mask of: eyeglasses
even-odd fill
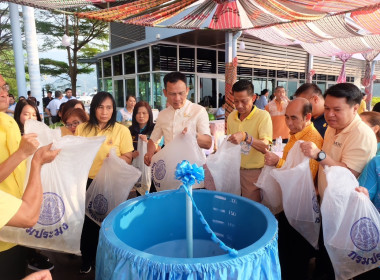
[[[71,124],[67,124],[65,125],[68,129],[69,128],[73,127],[74,128],[78,126],[81,122],[78,122],[76,121]]]
[[[5,91],[5,92],[9,92],[10,88],[8,84],[3,84],[5,85],[1,86],[1,89]]]

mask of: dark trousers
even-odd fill
[[[0,252],[0,278],[6,280],[20,280],[26,276],[26,264],[27,266],[26,257],[26,247],[20,246],[16,246],[8,250]]]
[[[307,279],[308,274],[309,260],[313,255],[315,250],[304,237],[293,228],[289,223],[286,217],[284,212],[282,212],[276,216],[278,221],[279,230],[278,239],[279,257],[281,268],[282,279],[289,279],[293,280],[298,279],[303,280]]]
[[[323,225],[321,222],[321,226],[318,244],[319,245],[319,249],[316,254],[316,266],[314,274],[314,278],[322,278],[330,280],[334,280],[335,278],[334,270],[330,259],[326,248],[324,244],[323,231]]]
[[[82,260],[83,264],[89,265],[93,265],[95,262],[96,258],[96,254],[98,242],[100,226],[85,215],[85,217],[82,232],[80,243],[80,247],[82,255]],[[88,179],[86,188],[87,190],[90,185],[93,179]]]

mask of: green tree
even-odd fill
[[[14,56],[12,48],[12,40],[10,22],[8,5],[4,3],[0,3],[0,73],[4,78],[11,88],[10,93],[17,96],[17,84],[15,70],[15,65]]]
[[[65,62],[45,58],[40,60],[41,74],[44,74],[64,79],[69,81],[73,90],[73,95],[76,96],[77,80],[77,74],[87,74],[94,71],[92,64],[79,62],[83,59],[88,59],[93,57],[98,53],[104,51],[108,46],[108,24],[103,22],[77,18],[72,14],[61,14],[48,11],[39,11],[36,17],[36,25],[38,33],[44,37],[43,43],[40,47],[45,51],[55,48],[62,49],[66,49],[67,53],[67,61]],[[70,37],[72,44],[68,47],[61,46],[61,41],[64,34]],[[89,8],[86,10],[91,10],[95,8]],[[69,12],[75,12],[74,9]],[[82,7],[81,11],[84,11]]]

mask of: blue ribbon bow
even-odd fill
[[[203,167],[199,167],[195,164],[191,165],[188,161],[184,160],[177,165],[175,173],[175,179],[180,180],[183,184],[182,186],[187,194],[191,199],[194,207],[199,217],[201,222],[205,227],[205,229],[211,236],[212,241],[218,244],[221,249],[228,252],[230,256],[235,257],[238,255],[237,250],[229,247],[216,236],[205,219],[202,213],[196,205],[192,195],[188,190],[194,185],[196,181],[199,183],[204,180],[205,176],[204,175],[204,171]]]
[[[180,180],[186,187],[190,187],[195,184],[196,180],[199,183],[203,181],[204,181],[205,176],[204,175],[204,171],[203,167],[199,167],[195,164],[191,165],[188,160],[183,160],[182,162],[177,165],[175,173],[175,179]]]

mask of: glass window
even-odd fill
[[[165,75],[166,74],[160,73],[154,73],[153,76],[153,104],[152,108],[160,110],[160,111],[166,108],[166,98],[163,92],[164,84],[163,80]]]
[[[135,52],[134,51],[130,52],[124,53],[124,74],[134,74],[135,72]]]
[[[137,50],[137,69],[138,73],[145,72],[149,72],[150,70],[150,66],[149,68],[150,62],[149,64],[150,59],[149,54],[149,47],[148,47],[146,48],[145,48]]]
[[[324,80],[324,82],[327,78],[327,76],[322,74],[317,74],[316,77],[317,80]]]
[[[220,74],[224,74],[225,72],[225,52],[221,51],[218,51],[218,73]]]
[[[267,84],[267,88],[270,92],[272,96],[274,91],[275,85],[275,79],[268,79]]]
[[[280,78],[287,78],[288,76],[288,72],[287,71],[279,70],[277,72],[277,77]]]
[[[177,46],[171,45],[154,45],[156,46],[152,46],[152,67],[153,71],[157,71],[161,70],[166,71],[177,71]]]
[[[287,93],[289,97],[292,97],[297,89],[298,87],[298,82],[296,81],[288,81],[288,86]]]
[[[221,94],[223,98],[225,95],[225,81],[223,80],[218,80],[218,91],[219,89],[218,98],[218,104],[217,106],[218,108],[221,107],[222,103],[221,105],[221,101],[219,95],[220,94]]]
[[[200,73],[216,73],[216,51],[214,50],[199,49],[201,48],[197,49],[197,71]]]
[[[303,71],[301,74],[300,72],[300,79],[306,79],[306,75]]]
[[[120,54],[112,57],[113,61],[113,76],[117,76],[122,75],[122,55]]]
[[[97,72],[97,74],[98,78],[102,78],[102,71],[101,60],[98,60],[96,64]]]
[[[124,95],[123,80],[114,80],[114,96],[117,108],[118,107],[124,107]]]
[[[131,78],[133,79],[125,79],[125,98],[126,100],[127,96],[136,96],[136,89],[135,78]]]
[[[195,76],[192,74],[188,74],[186,75],[187,79],[187,83],[189,88],[189,92],[187,98],[189,100],[194,103],[195,101],[195,82],[196,84]]]
[[[111,65],[111,57],[108,57],[103,59],[103,69],[104,77],[110,77],[112,76]]]
[[[268,77],[276,77],[276,70],[268,70]]]
[[[254,93],[256,93],[260,94],[262,90],[267,88],[267,79],[265,78],[255,78],[253,79]]]
[[[215,78],[200,78],[200,89],[199,93],[200,97],[200,104],[203,106],[207,107],[216,108],[217,96],[216,82],[217,82]]]
[[[184,72],[194,72],[195,70],[195,49],[193,48],[184,47],[180,46],[179,49],[179,71]]]
[[[138,80],[139,90],[138,101],[145,101],[149,103],[150,103],[150,74],[144,74],[142,75],[138,75]]]
[[[248,81],[252,82],[252,77],[237,76],[237,80],[248,80]]]
[[[103,80],[102,79],[98,79],[98,90],[96,91],[103,91]]]
[[[317,86],[321,89],[322,93],[323,95],[326,90],[326,83],[324,82],[317,82]]]
[[[268,73],[267,69],[259,69],[255,68],[254,71],[254,76],[263,77],[267,77],[267,71]]]
[[[239,67],[238,65],[237,70],[237,75],[246,76],[252,76],[252,68],[243,67]]]
[[[336,76],[328,75],[328,76],[327,80],[330,81],[336,81]]]
[[[289,78],[292,79],[298,79],[299,78],[299,74],[300,73],[296,72],[289,71]]]
[[[104,83],[103,88],[104,86],[104,91],[111,93],[113,96],[113,92],[112,79],[104,79]]]

